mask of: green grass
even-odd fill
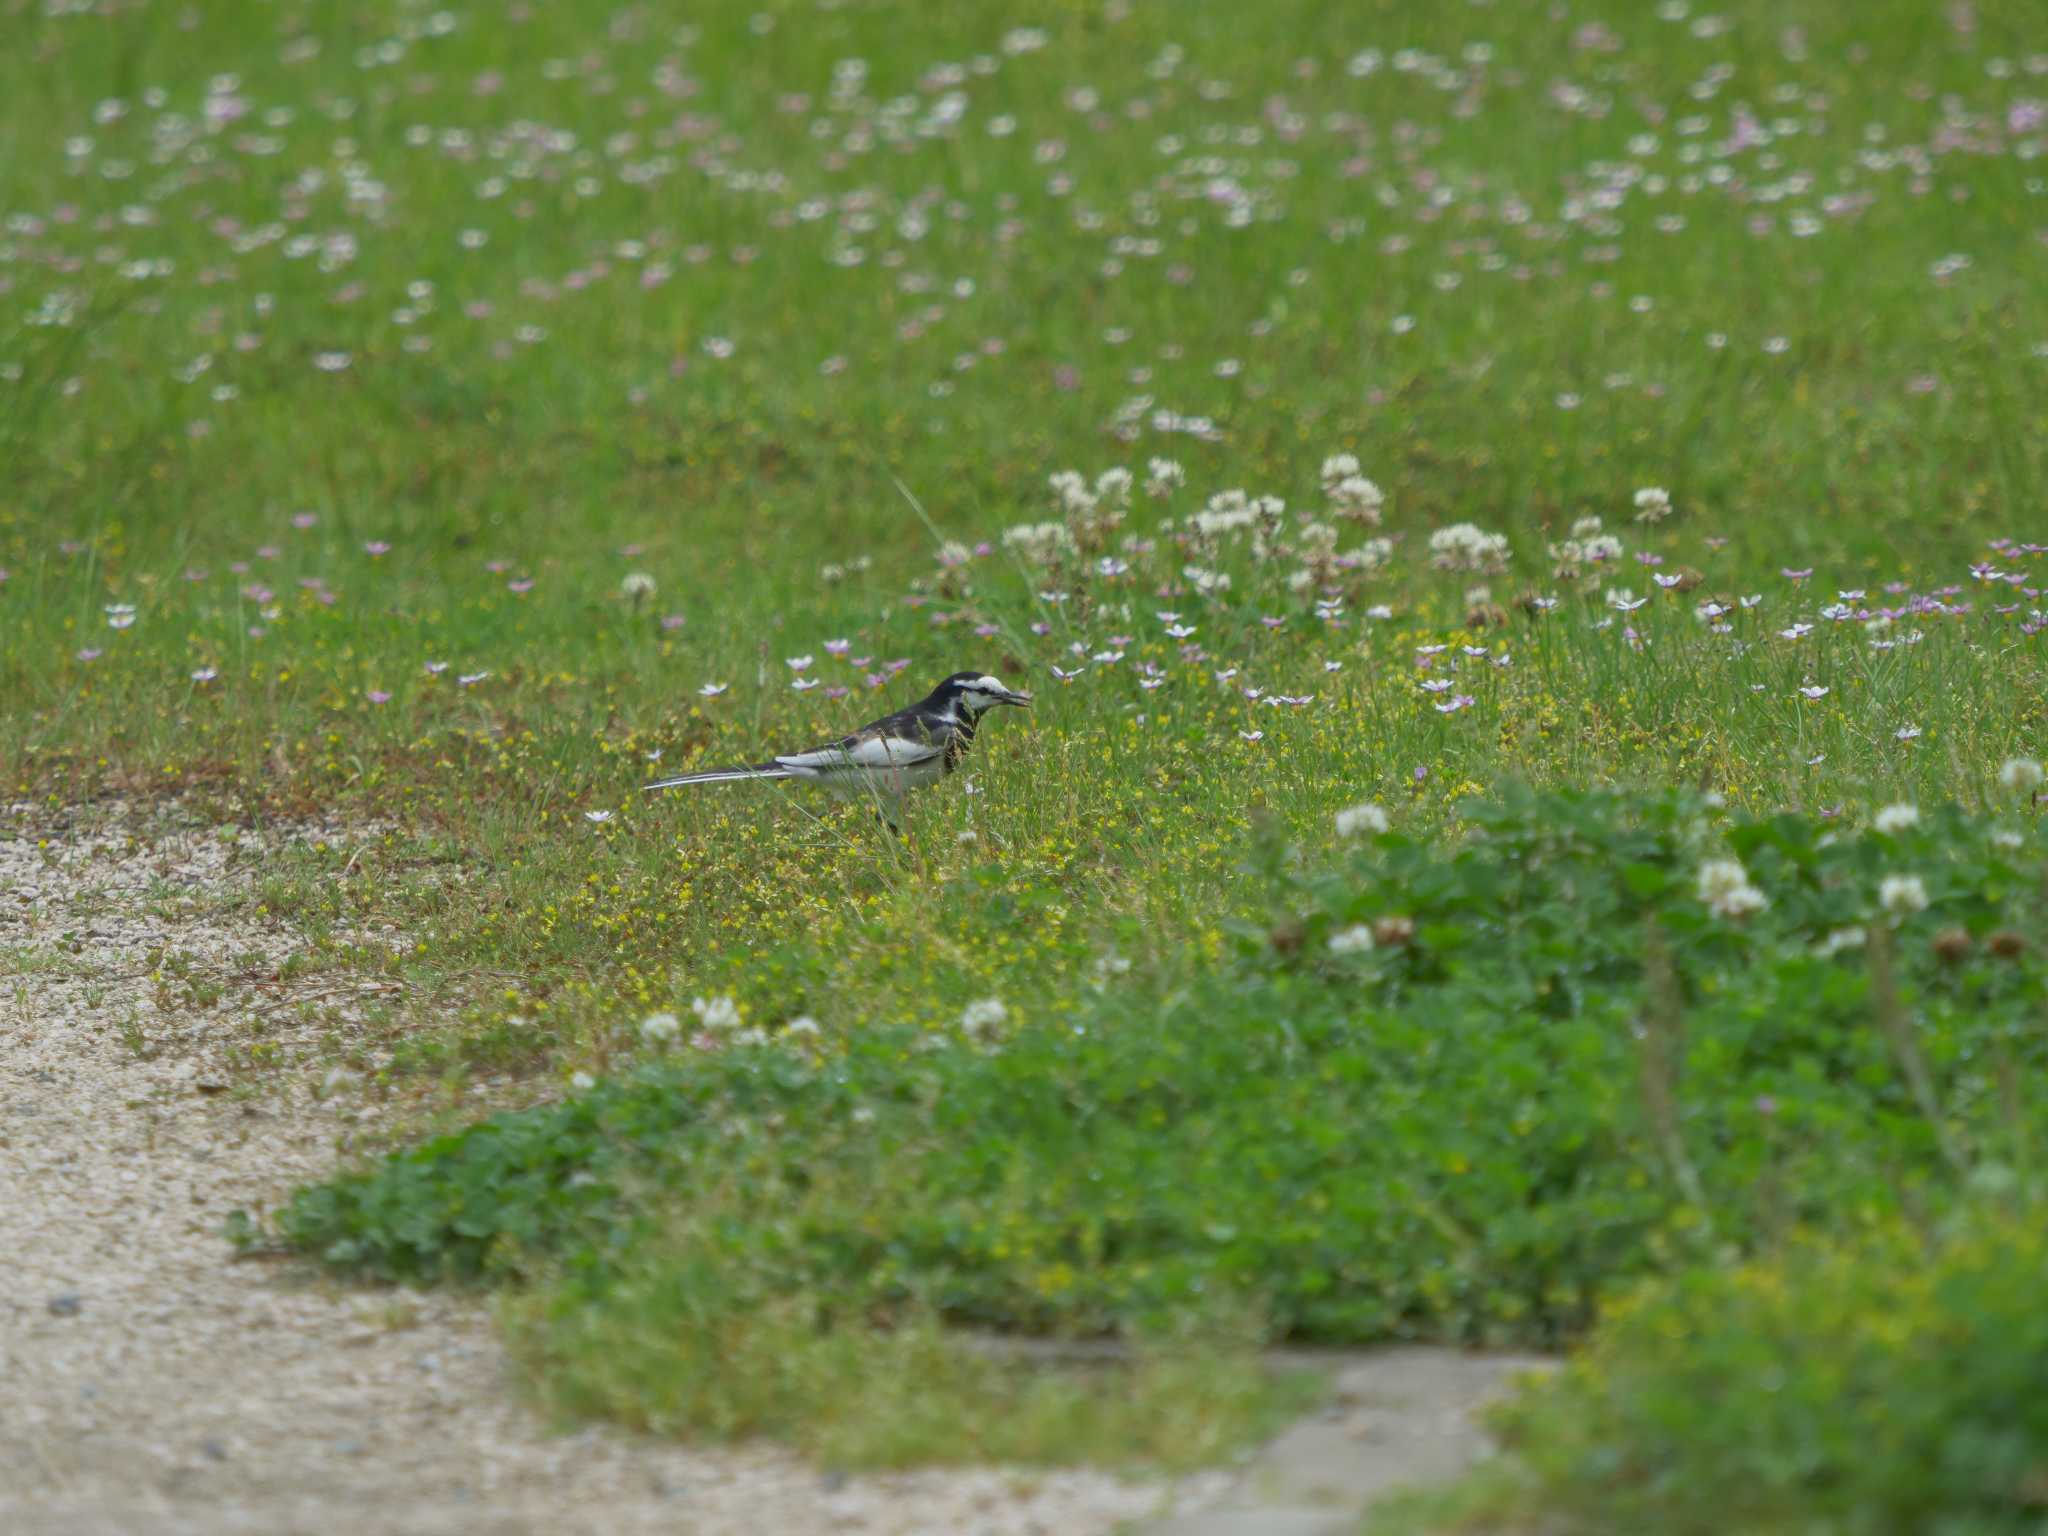
[[[1307,1371],[1268,1372],[1255,1356],[1263,1332],[1243,1319],[1213,1316],[1138,1337],[1129,1351],[1094,1352],[1075,1345],[1033,1353],[959,1341],[934,1314],[895,1300],[862,1317],[856,1289],[839,1282],[810,1291],[790,1284],[786,1233],[841,1214],[857,1193],[823,1170],[795,1170],[778,1186],[745,1181],[695,1190],[687,1207],[668,1206],[661,1229],[633,1247],[596,1306],[577,1284],[525,1293],[505,1306],[508,1335],[521,1377],[538,1401],[569,1419],[607,1418],[653,1433],[721,1440],[768,1436],[791,1444],[833,1468],[973,1462],[1031,1465],[1095,1462],[1183,1471],[1225,1458],[1271,1433],[1316,1401],[1323,1383]],[[785,1213],[767,1226],[754,1221],[765,1194]]]
[[[247,915],[291,925],[303,967],[376,974],[389,1002],[304,1055],[255,1041],[251,1077],[345,1064],[420,1118],[430,1081],[519,1103],[634,1067],[642,1017],[730,994],[749,1029],[816,1019],[821,1062],[907,1057],[993,997],[1022,1043],[1114,1015],[1171,1064],[1219,996],[1237,928],[1274,918],[1246,850],[1290,837],[1315,854],[1339,808],[1377,801],[1417,846],[1460,837],[1456,807],[1508,785],[1712,789],[1748,816],[1788,811],[1853,827],[1897,800],[2017,817],[1999,767],[2042,748],[2042,552],[2035,544],[2048,445],[2043,29],[2025,6],[1914,1],[1637,7],[1601,25],[1534,5],[747,5],[676,18],[604,7],[316,1],[293,10],[10,15],[0,74],[0,773],[22,836],[105,803],[167,800],[221,824],[347,826],[268,860]],[[985,730],[968,772],[918,800],[898,842],[865,813],[757,784],[641,798],[645,777],[822,741],[970,664],[1020,679],[1040,703]],[[1485,1332],[1495,1301],[1433,1298],[1411,1315],[1437,1235],[1402,1231],[1379,1280],[1418,1328]],[[1464,522],[1507,538],[1499,570],[1439,569],[1431,537]],[[1348,453],[1385,502],[1344,519],[1321,474]],[[1278,1064],[1240,1041],[1250,1096],[1290,1123]],[[1223,531],[1200,515],[1234,487],[1287,508]],[[1563,548],[1588,516],[1622,541],[1615,559],[1575,570]],[[1060,500],[1050,477],[1121,469],[1134,492]],[[1053,520],[1067,530],[1045,564],[1004,533]],[[1561,1333],[1585,1296],[1550,1312],[1534,1270],[1513,1282]],[[1656,486],[1674,513],[1639,523],[1635,493]],[[1540,1057],[1538,1025],[1518,1014],[1503,1034]],[[1156,457],[1185,474],[1166,495],[1144,488]],[[217,978],[158,979],[196,1004]],[[1591,1078],[1634,1069],[1608,1041]]]

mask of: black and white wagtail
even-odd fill
[[[909,789],[931,783],[953,770],[971,745],[980,716],[997,705],[1027,706],[1033,701],[1031,693],[1012,689],[992,675],[963,670],[948,677],[919,703],[884,716],[833,743],[809,751],[777,756],[755,765],[694,772],[648,784],[649,791],[688,785],[759,779],[795,779],[822,784],[839,795],[887,801],[893,809]]]

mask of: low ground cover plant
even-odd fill
[[[937,1032],[875,1031],[827,1044],[810,1031],[722,1033],[717,1020],[637,1069],[551,1105],[499,1116],[300,1194],[273,1222],[277,1236],[340,1270],[410,1280],[514,1278],[547,1288],[525,1337],[542,1353],[619,1335],[621,1309],[655,1338],[649,1309],[754,1315],[770,1289],[830,1333],[929,1318],[1041,1334],[1146,1336],[1206,1315],[1256,1316],[1274,1336],[1353,1344],[1400,1336],[1555,1345],[1578,1336],[1605,1295],[1660,1266],[1765,1246],[1797,1227],[1842,1229],[1948,1203],[1968,1169],[2048,1131],[2015,1082],[2048,1062],[2039,1014],[2041,858],[2019,821],[1886,806],[1861,826],[1814,818],[1730,816],[1704,796],[1519,792],[1473,808],[1456,843],[1402,837],[1370,806],[1346,815],[1354,845],[1327,863],[1275,838],[1249,854],[1271,909],[1218,964],[1186,966],[1167,986],[1106,986],[1086,1012],[1055,1025],[1006,1028],[997,1011]],[[616,1381],[581,1400],[624,1412]]]

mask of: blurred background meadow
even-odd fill
[[[286,1043],[237,1020],[238,1091],[341,1072],[389,1138],[505,1110],[241,1225],[373,1274],[514,1281],[507,1323],[555,1405],[675,1430],[815,1434],[815,1394],[683,1402],[673,1384],[732,1348],[735,1316],[765,1357],[859,1336],[818,1369],[840,1397],[937,1369],[927,1322],[1158,1338],[1577,1342],[1618,1291],[1828,1241],[1941,1244],[1943,1214],[2031,1198],[2045,1056],[2038,787],[2048,567],[2048,27],[2036,6],[1963,0],[1003,5],[327,0],[240,6],[0,2],[0,773],[18,836],[119,800],[239,827],[312,819],[372,836],[271,858],[254,915],[300,935],[299,964],[399,982],[378,1014]],[[969,666],[1036,691],[888,836],[867,812],[762,783],[641,797],[643,780],[825,741]],[[1996,1463],[1992,1525],[2037,1507],[2047,1429]],[[1148,1400],[1212,1401],[1232,1434],[1262,1419],[1209,1357]],[[1682,1472],[1588,1428],[1587,1466]],[[852,1456],[962,1454],[931,1424]],[[1798,1496],[1862,1429],[1782,1477]],[[158,986],[204,988],[167,953]]]

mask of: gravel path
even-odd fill
[[[332,1167],[336,1140],[363,1108],[345,1094],[322,1103],[304,1072],[251,1096],[233,1092],[227,1052],[252,1040],[247,1020],[260,1011],[288,1054],[335,1026],[292,1008],[295,990],[346,1016],[368,998],[336,995],[333,974],[279,983],[274,970],[296,947],[287,926],[218,903],[252,878],[218,833],[101,816],[91,832],[0,837],[0,1294],[0,1528],[15,1536],[111,1533],[331,1533],[344,1518],[351,1536],[678,1532],[1056,1533],[1084,1536],[1160,1510],[1211,1503],[1225,1481],[1212,1475],[1172,1489],[1089,1473],[939,1472],[838,1480],[775,1450],[699,1450],[597,1430],[551,1436],[511,1394],[489,1320],[474,1302],[442,1295],[332,1289],[287,1265],[235,1262],[218,1232],[225,1211],[274,1203],[293,1184]],[[145,956],[167,943],[224,990],[216,1003],[152,984]]]

